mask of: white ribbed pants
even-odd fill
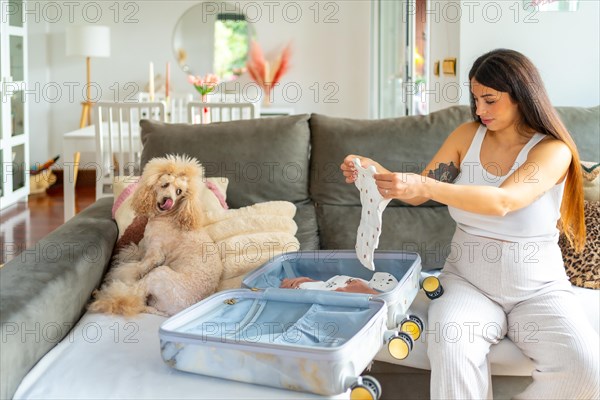
[[[532,384],[516,399],[598,399],[600,382],[599,337],[585,317],[572,291],[564,270],[560,249],[555,242],[512,243],[475,236],[457,229],[452,241],[452,248],[440,277],[445,293],[430,304],[428,318],[429,322],[428,331],[434,330],[440,334],[428,336],[428,354],[431,365],[431,399],[477,399],[492,398],[491,379],[487,357],[491,345],[498,342],[506,335],[536,364]]]

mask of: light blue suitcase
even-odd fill
[[[397,331],[396,323],[406,312],[419,287],[420,258],[417,253],[376,252],[375,263],[377,270],[392,273],[400,282],[393,291],[376,295],[309,290],[280,289],[279,284],[284,277],[307,276],[321,281],[337,274],[351,275],[368,280],[372,272],[361,266],[352,251],[320,252],[289,253],[276,257],[263,266],[246,276],[243,284],[250,289],[237,289],[218,293],[168,319],[160,327],[161,352],[164,361],[174,369],[244,382],[325,395],[335,395],[351,390],[353,398],[378,399],[382,388],[374,378],[360,375],[368,366],[382,346],[387,344],[391,354],[403,353],[407,342],[412,342],[409,334]]]

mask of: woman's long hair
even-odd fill
[[[586,234],[583,207],[584,202],[582,178],[579,155],[575,143],[550,102],[539,72],[532,62],[522,54],[514,50],[502,49],[497,49],[480,56],[474,63],[469,73],[469,81],[475,80],[479,83],[498,91],[508,93],[510,97],[518,106],[520,118],[516,125],[517,132],[523,133],[531,130],[551,136],[565,143],[569,148],[572,154],[572,160],[567,173],[565,190],[561,207],[561,217],[559,221],[559,228],[565,235],[569,242],[577,251],[581,251],[585,244]],[[475,121],[482,122],[476,112],[475,99],[471,96],[470,102],[472,115]]]

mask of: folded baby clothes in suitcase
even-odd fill
[[[232,380],[324,395],[341,394],[351,389],[353,398],[378,399],[382,389],[374,378],[360,375],[386,341],[394,340],[397,332],[386,329],[387,306],[385,301],[366,294],[342,294],[333,292],[268,288],[264,290],[235,289],[217,293],[172,317],[161,325],[159,333],[163,360],[172,367],[184,371]]]
[[[373,297],[386,301],[387,307],[387,328],[393,329],[400,325],[405,318],[409,307],[416,296],[420,287],[421,259],[418,253],[394,251],[375,251],[374,259],[375,271],[367,270],[357,258],[355,251],[345,250],[322,250],[305,252],[289,252],[275,257],[264,265],[247,274],[241,283],[244,287],[256,289],[279,288],[284,279],[304,277],[320,281],[327,281],[336,276],[343,275],[369,281],[378,273],[386,273],[391,275],[395,278],[394,287],[386,288],[380,285],[374,286],[382,292]]]

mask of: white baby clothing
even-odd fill
[[[362,279],[358,278],[353,278],[349,276],[343,275],[336,275],[326,281],[322,281],[306,282],[302,283],[298,286],[300,289],[319,290],[326,290],[333,291],[340,288],[347,286],[348,281],[352,279],[356,280],[360,280],[368,285],[368,282]]]
[[[371,288],[383,292],[391,291],[398,284],[398,280],[391,274],[383,272],[375,272],[370,281],[366,281],[360,278],[355,278],[343,275],[336,275],[326,281],[305,282],[297,286],[301,289],[320,290],[328,290],[333,291],[339,288],[346,287],[349,280],[359,280],[363,282]]]
[[[376,172],[375,167],[363,168],[358,157],[354,161],[358,174],[355,184],[360,192],[360,198],[362,206],[361,219],[357,232],[356,247],[356,254],[362,265],[371,270],[375,270],[373,259],[375,250],[378,246],[382,225],[382,214],[391,199],[386,199],[379,193],[375,180],[373,176]]]

